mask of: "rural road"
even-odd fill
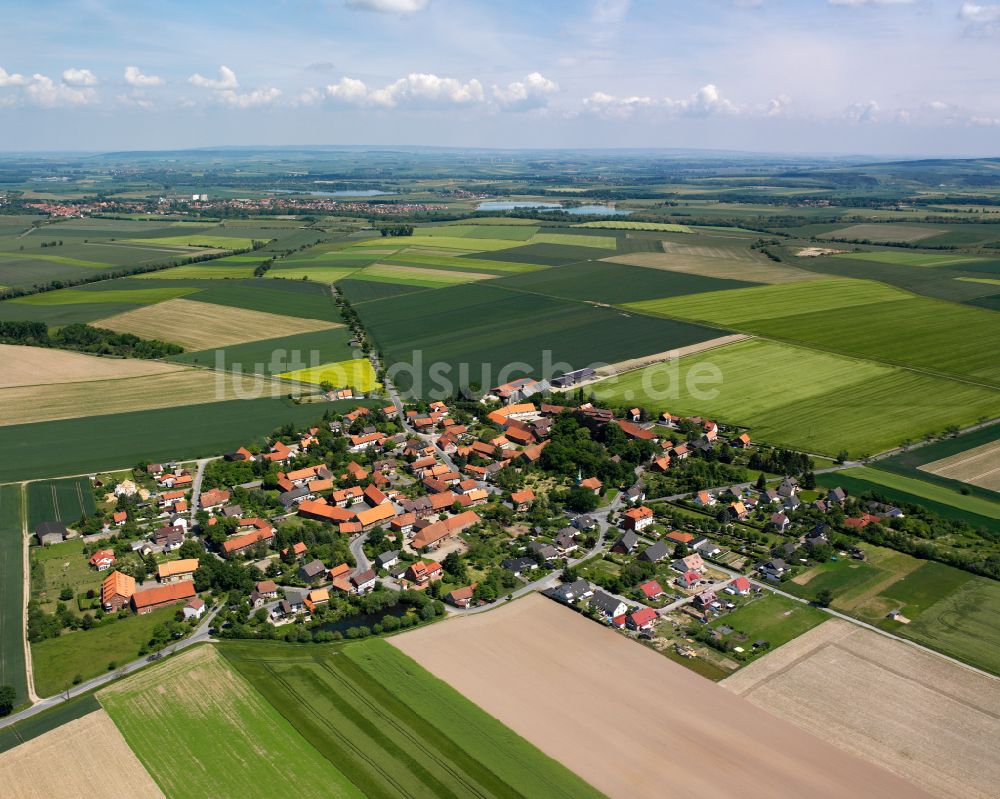
[[[72,698],[104,685],[146,666],[151,662],[146,655],[113,671],[80,683],[57,695],[39,700],[30,707],[0,720],[0,729],[63,703]],[[195,644],[210,641],[208,629],[222,607],[221,603],[217,608],[209,612],[190,636],[166,647],[162,651],[165,657]]]
[[[191,501],[189,511],[189,519],[192,529],[195,523],[195,518],[199,505],[201,490],[205,469],[208,463],[218,459],[222,456],[214,456],[216,457],[205,458],[197,460],[197,470],[192,485]]]

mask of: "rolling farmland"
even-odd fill
[[[333,764],[367,797],[391,797],[403,795],[507,797],[512,796],[598,796],[597,792],[383,641],[373,640],[333,649],[247,643],[226,644],[219,650],[254,687],[291,722],[292,726]]]
[[[349,343],[352,335],[347,327],[337,327],[319,331],[265,339],[206,350],[187,352],[171,357],[172,361],[202,365],[218,368],[265,374],[275,374],[329,362],[349,359],[354,353]]]

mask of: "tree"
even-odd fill
[[[13,686],[5,684],[0,687],[0,716],[8,716],[12,711],[16,701],[16,692]]]
[[[762,491],[766,489],[767,483],[767,479],[765,474],[762,471],[757,477],[755,485],[758,491]]]
[[[849,454],[847,450],[842,450],[838,452],[836,458],[836,462],[842,464],[846,462],[849,458]]]
[[[464,583],[467,579],[466,568],[458,552],[453,551],[444,558],[441,564],[444,572],[456,582]]]
[[[815,600],[815,604],[820,607],[828,607],[832,601],[833,597],[832,591],[828,589],[823,589],[816,594]]]

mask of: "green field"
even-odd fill
[[[0,485],[0,685],[12,685],[17,693],[16,705],[27,700],[23,636],[23,583],[24,577],[23,562],[22,493],[20,485]]]
[[[1000,350],[1000,316],[987,311],[913,295],[890,286],[863,280],[833,279],[740,289],[634,303],[626,306],[647,313],[711,323],[877,361],[968,377],[1000,386],[1000,362],[983,356],[983,352]]]
[[[157,287],[155,288],[126,288],[96,292],[91,290],[71,288],[25,296],[7,301],[12,304],[38,306],[77,304],[104,303],[152,304],[194,293],[196,289],[189,287]]]
[[[356,272],[357,268],[352,266],[312,265],[293,266],[289,264],[278,268],[273,268],[267,272],[266,277],[273,279],[298,280],[304,279],[322,283],[332,283],[345,278]]]
[[[782,590],[813,601],[821,591],[829,590],[837,598],[847,592],[861,591],[887,576],[889,572],[870,563],[838,558],[811,568],[808,582],[801,584],[791,581],[782,584]]]
[[[538,231],[538,227],[530,221],[526,225],[468,224],[459,223],[439,226],[420,227],[415,230],[415,235],[420,236],[445,237],[461,237],[465,238],[522,241],[527,241]]]
[[[748,282],[707,277],[687,273],[662,270],[598,261],[593,261],[501,278],[495,282],[498,286],[557,297],[613,304],[634,302],[640,299],[651,297],[665,298],[708,292],[738,289],[754,285]]]
[[[397,374],[395,381],[400,390],[410,392],[419,376],[419,395],[452,395],[458,383],[489,385],[509,364],[522,363],[518,373],[543,373],[547,350],[559,373],[599,362],[614,362],[714,338],[719,334],[710,328],[624,313],[618,310],[497,288],[492,281],[403,295],[363,303],[356,308],[370,334],[390,364],[414,365],[419,368]],[[437,361],[442,365],[444,381],[431,377],[431,368]]]
[[[88,693],[57,705],[51,708],[0,729],[0,752],[4,752],[32,739],[36,738],[65,724],[100,709],[100,704],[92,693]]]
[[[222,260],[212,260],[201,263],[185,265],[159,271],[146,273],[134,276],[137,279],[159,279],[163,280],[180,279],[241,279],[253,277],[255,266],[250,264],[223,263]]]
[[[574,246],[591,247],[613,251],[617,250],[617,239],[613,236],[590,235],[566,233],[539,233],[532,238],[531,242],[537,244],[554,244]]]
[[[471,252],[493,251],[516,247],[520,242],[515,239],[495,239],[464,237],[451,235],[425,235],[422,230],[414,236],[385,239],[385,238],[365,240],[352,245],[351,249],[381,248],[403,250],[420,247]]]
[[[58,264],[103,269],[110,268],[110,264],[82,259],[63,256],[32,253],[30,257],[31,260],[41,261]],[[24,253],[4,252],[0,252],[0,259],[25,259]]]
[[[364,280],[356,280],[351,278],[338,282],[337,287],[350,302],[354,305],[364,302],[431,290],[419,286]]]
[[[915,619],[931,606],[956,591],[967,583],[973,582],[977,579],[968,573],[937,562],[927,561],[901,579],[882,591],[881,595],[887,598],[911,620]]]
[[[33,674],[36,693],[42,697],[52,696],[70,687],[78,676],[84,681],[107,672],[109,663],[113,661],[122,665],[138,658],[140,648],[149,641],[154,627],[175,617],[177,608],[166,607],[141,616],[132,616],[86,630],[66,632],[59,636],[31,644]]]
[[[975,666],[1000,675],[1000,626],[996,623],[1000,614],[1000,583],[981,577],[974,577],[962,583],[944,597],[925,609],[908,625],[893,625],[894,632]]]
[[[283,399],[237,400],[24,425],[0,426],[0,447],[7,455],[0,467],[0,481],[31,479],[130,467],[142,460],[182,460],[234,451],[238,447],[260,439],[287,423],[305,424],[317,421],[325,411],[344,412],[366,401],[298,405]],[[170,436],[148,437],[148,430],[171,430]]]
[[[428,288],[438,288],[466,283],[484,278],[471,272],[452,269],[440,269],[424,266],[411,266],[397,263],[387,264],[380,263],[349,273],[354,280],[382,282]]]
[[[28,503],[28,528],[33,530],[40,522],[54,521],[73,526],[84,516],[94,515],[95,507],[90,481],[85,477],[80,477],[29,483],[27,487]]]
[[[801,347],[753,339],[612,377],[591,387],[597,397],[629,408],[635,402],[658,414],[666,409],[673,413],[708,414],[725,422],[750,427],[754,439],[834,455],[844,448],[853,455],[867,455],[888,449],[908,438],[915,439],[952,422],[963,426],[974,422],[997,406],[997,394],[991,389]],[[798,379],[795,375],[808,375],[808,379]]]
[[[973,256],[942,253],[924,253],[905,251],[880,250],[878,251],[861,251],[836,255],[837,259],[847,259],[878,263],[897,264],[920,267],[930,267],[963,265],[984,260]]]
[[[763,596],[711,622],[709,626],[715,629],[724,625],[729,627],[735,632],[723,637],[746,650],[745,654],[749,654],[755,640],[765,640],[771,645],[766,651],[771,651],[827,620],[829,616],[820,609],[768,592]],[[740,641],[734,637],[738,634],[746,635],[746,641]]]
[[[405,254],[386,256],[379,260],[384,263],[401,263],[406,265],[427,266],[443,269],[467,270],[471,271],[495,273],[499,275],[506,274],[528,272],[548,268],[546,265],[516,262],[508,262],[470,257],[454,257],[443,255],[428,255],[415,252],[409,252]]]
[[[312,745],[340,768],[362,794],[370,798],[406,796],[461,797],[597,797],[599,793],[384,641],[374,639],[333,649],[276,644],[226,643],[219,650]]]
[[[1000,520],[1000,503],[972,495],[964,495],[958,491],[917,479],[871,467],[858,467],[842,470],[839,474],[882,486],[901,492],[921,497],[941,505],[948,505],[971,513]]]
[[[190,233],[178,235],[150,238],[128,238],[115,240],[131,243],[152,246],[156,245],[171,247],[203,247],[219,249],[250,249],[253,245],[255,239],[217,235],[210,235],[202,233]]]
[[[342,387],[349,386],[358,391],[366,393],[371,391],[377,386],[375,373],[370,361],[365,357],[323,364],[317,366],[283,373],[278,376],[291,380],[318,385],[326,382],[336,387]]]
[[[181,353],[170,360],[232,370],[240,370],[246,373],[276,374],[317,364],[346,360],[352,356],[353,351],[349,344],[352,334],[347,327],[261,340],[215,349]]]
[[[942,517],[962,521],[976,528],[982,527],[995,532],[1000,531],[1000,523],[995,516],[997,506],[995,502],[983,507],[989,510],[991,515],[983,515],[956,506],[952,496],[988,502],[972,495],[965,497],[958,493],[943,495],[950,501],[944,502],[929,498],[929,494],[936,494],[941,487],[929,482],[915,481],[907,484],[910,490],[904,490],[887,484],[898,478],[902,480],[908,478],[878,469],[863,467],[829,474],[816,475],[818,484],[824,487],[840,486],[852,494],[860,496],[868,491],[873,491],[892,501],[920,505]],[[860,472],[863,478],[845,472]]]
[[[358,797],[362,796],[333,764],[327,760],[208,644],[133,676],[98,693],[99,700],[147,770],[168,797],[184,798],[270,796],[293,791],[296,797]]]

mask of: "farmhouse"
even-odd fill
[[[624,524],[627,529],[638,531],[645,529],[653,523],[654,519],[653,511],[649,507],[643,506],[630,508],[624,512]]]
[[[39,545],[53,544],[62,542],[68,535],[68,531],[65,525],[59,522],[42,522],[35,527],[34,533]]]
[[[145,615],[161,607],[171,605],[181,600],[190,598],[195,595],[194,584],[190,579],[178,582],[159,586],[134,593],[131,598],[134,609],[140,615]]]
[[[102,582],[101,593],[101,599],[102,605],[106,611],[116,612],[127,606],[135,591],[135,579],[118,571],[114,571]]]
[[[213,489],[202,493],[199,499],[199,503],[202,509],[208,510],[218,508],[220,508],[228,502],[230,498],[230,492],[222,489]]]
[[[243,554],[259,543],[271,541],[274,537],[273,529],[269,524],[263,523],[265,525],[257,528],[249,533],[229,539],[222,544],[222,553],[224,557],[229,558],[239,554]]]
[[[113,550],[107,549],[102,549],[95,552],[89,560],[90,565],[98,571],[105,571],[115,564],[116,558]]]

